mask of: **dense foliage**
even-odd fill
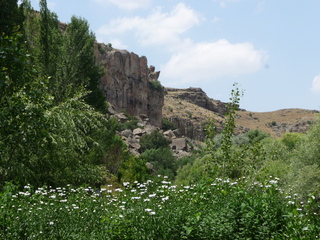
[[[119,165],[126,156],[126,148],[122,141],[114,132],[117,127],[115,122],[107,119],[103,113],[106,111],[106,102],[97,86],[98,80],[103,74],[102,68],[95,63],[93,48],[95,40],[86,21],[80,18],[72,17],[71,21],[65,31],[60,28],[57,16],[50,12],[45,1],[40,1],[40,13],[36,13],[30,6],[29,1],[24,1],[18,8],[17,1],[0,1],[7,8],[15,7],[1,18],[0,59],[0,164],[0,188],[8,181],[12,181],[20,186],[27,184],[38,186],[46,184],[53,186],[59,186],[67,184],[80,185],[85,183],[93,186],[102,184],[108,174],[115,174],[120,167],[115,170],[115,166],[109,162],[113,152],[117,149],[116,158],[112,158]],[[20,25],[17,24],[23,19]]]
[[[177,159],[169,147],[170,141],[157,130],[140,138],[140,157],[129,154],[125,143],[115,132],[138,127],[138,120],[133,117],[126,123],[121,124],[106,117],[107,105],[101,91],[98,87],[98,80],[105,73],[94,58],[94,36],[85,20],[74,16],[68,26],[61,25],[56,15],[48,10],[46,0],[40,0],[40,12],[33,11],[28,0],[19,5],[17,0],[0,0],[0,183],[0,239],[228,239],[315,239],[319,237],[320,226],[318,222],[320,191],[320,118],[306,134],[286,133],[278,140],[257,129],[235,136],[236,120],[241,94],[236,84],[232,90],[223,130],[217,134],[214,120],[207,122],[206,147],[193,155]],[[163,129],[174,129],[173,123],[164,118]],[[153,82],[150,87],[158,90],[157,82]],[[106,189],[99,193],[101,187]]]

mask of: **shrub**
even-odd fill
[[[171,179],[173,180],[176,174],[176,164],[175,159],[171,150],[167,147],[159,147],[161,148],[153,149],[149,149],[142,153],[140,157],[145,161],[143,162],[150,162],[153,166],[155,171],[154,174],[157,175],[163,175],[167,176]]]
[[[293,150],[302,138],[303,134],[297,133],[286,133],[282,136],[281,141],[281,142],[287,146],[289,150]]]
[[[163,131],[171,130],[176,129],[176,125],[171,121],[167,118],[163,118],[162,121],[162,127]]]
[[[161,81],[156,80],[155,81],[151,81],[150,80],[149,85],[152,90],[160,91],[163,91],[163,87],[160,82]]]
[[[164,136],[164,135],[157,131],[153,131],[152,133],[144,136],[140,138],[140,144],[141,146],[140,151],[143,152],[150,149],[156,149],[164,147],[168,147],[168,146],[170,142]]]
[[[248,131],[245,135],[246,136],[249,138],[249,142],[250,144],[254,144],[259,142],[265,138],[270,137],[270,135],[258,129],[252,129]]]

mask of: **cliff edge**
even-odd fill
[[[115,110],[118,112],[124,111],[133,116],[138,116],[142,114],[147,115],[150,123],[161,128],[162,110],[164,103],[164,89],[158,80],[160,73],[159,71],[156,72],[154,66],[148,67],[148,62],[145,56],[140,57],[135,53],[124,50],[120,50],[114,49],[110,46],[99,43],[98,42],[95,46],[95,54],[97,62],[103,65],[106,70],[106,74],[100,79],[100,86],[104,93],[107,101],[113,105]]]

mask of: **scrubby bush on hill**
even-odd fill
[[[168,147],[170,142],[165,138],[163,134],[162,134],[158,131],[154,131],[150,134],[144,135],[140,140],[141,149],[140,147],[141,152],[152,149],[157,149],[165,147]]]

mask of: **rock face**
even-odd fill
[[[205,109],[209,110],[216,113],[223,115],[227,112],[227,109],[226,104],[221,102],[222,101],[214,100],[214,101],[208,97],[206,93],[200,88],[190,88],[184,89],[166,88],[167,93],[168,92],[177,92],[177,93],[174,98],[185,100]]]
[[[205,129],[207,121],[214,116],[216,120],[216,124],[217,130],[221,129],[224,118],[224,114],[228,111],[227,110],[226,104],[220,101],[211,99],[207,96],[205,92],[200,88],[189,88],[185,89],[171,88],[165,88],[166,92],[165,99],[165,105],[163,111],[163,116],[173,123],[177,129],[175,133],[177,137],[186,137],[192,139],[201,141],[205,141]]]
[[[155,67],[153,66],[148,67],[147,58],[143,56],[141,57],[134,53],[123,50],[114,50],[109,46],[102,44],[96,44],[95,51],[95,55],[98,62],[103,65],[106,70],[106,74],[102,78],[100,82],[100,86],[104,93],[108,102],[112,104],[116,112],[126,111],[128,113],[133,116],[144,114],[148,117],[151,124],[160,127],[161,125],[162,113],[162,108],[164,104],[164,92],[163,87],[159,85],[158,79],[160,72],[155,72]]]

